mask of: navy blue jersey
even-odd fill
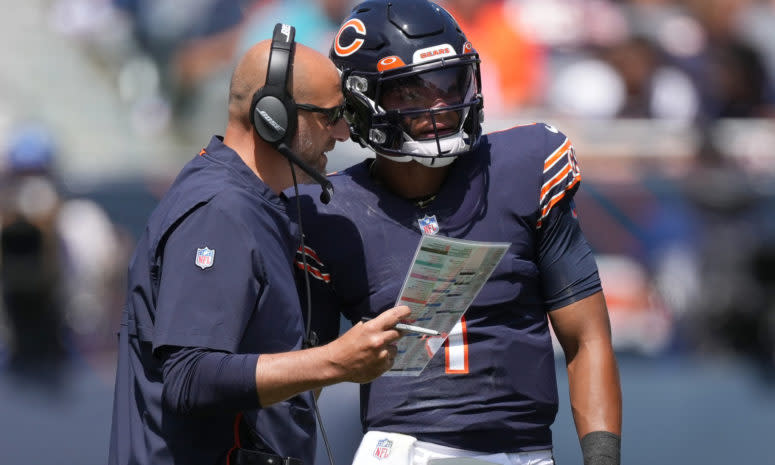
[[[213,408],[181,413],[170,409],[163,401],[166,389],[170,389],[163,378],[162,355],[177,348],[199,348],[226,354],[255,354],[284,352],[300,348],[303,336],[304,320],[295,287],[292,260],[298,244],[298,232],[288,219],[285,200],[275,194],[216,136],[204,151],[186,165],[151,216],[129,266],[129,289],[119,337],[119,352],[110,457],[110,464],[214,463],[235,443],[234,424],[239,411],[269,449],[280,455],[297,457],[311,464],[315,447],[311,395],[307,393],[262,409],[255,388],[255,363],[245,367],[246,392],[240,408]]]
[[[571,142],[558,130],[540,123],[485,135],[476,151],[456,159],[434,201],[424,209],[389,192],[369,175],[370,159],[329,177],[336,191],[330,205],[320,205],[314,189],[302,197],[303,225],[307,234],[307,266],[313,282],[314,327],[326,341],[338,333],[339,310],[352,321],[374,315],[394,305],[423,230],[445,236],[477,241],[508,242],[512,245],[455,330],[418,377],[381,377],[362,388],[361,411],[365,430],[380,430],[408,434],[429,442],[483,452],[514,452],[551,448],[550,424],[554,421],[558,404],[554,363],[547,313],[600,291],[600,283],[591,250],[578,225],[572,199],[581,179]]]

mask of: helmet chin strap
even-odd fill
[[[438,157],[440,147],[442,153],[456,154],[465,152],[469,149],[469,145],[465,142],[463,130],[454,136],[449,136],[439,142],[437,147],[437,140],[415,141],[405,134],[406,139],[402,145],[401,150],[406,153],[417,154],[426,156],[413,156],[409,155],[401,156],[388,155],[390,159],[399,162],[409,162],[413,160],[423,165],[430,167],[442,167],[450,165],[457,157],[453,156]]]
[[[424,157],[399,156],[377,152],[377,155],[385,157],[393,161],[401,163],[407,163],[413,161],[415,161],[425,166],[433,168],[438,168],[450,165],[457,157],[456,156],[444,157],[441,158],[437,157],[430,157],[432,158]]]

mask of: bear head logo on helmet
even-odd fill
[[[483,107],[478,55],[451,15],[441,7],[425,0],[369,0],[355,6],[338,31],[329,56],[342,73],[343,90],[347,105],[346,115],[353,140],[397,161],[416,161],[430,167],[447,166],[458,156],[472,150],[480,138]]]

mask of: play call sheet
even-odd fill
[[[447,338],[454,344],[456,336],[461,334],[460,320],[509,247],[509,243],[477,242],[423,234],[395,305],[407,305],[412,311],[407,323],[438,331],[440,336],[430,336],[407,332],[398,342],[398,353],[393,368],[382,376],[418,376]],[[456,363],[453,352],[452,364]]]

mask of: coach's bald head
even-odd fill
[[[256,91],[265,85],[267,70],[271,48],[271,40],[265,40],[256,44],[245,53],[237,65],[232,77],[229,93],[229,124],[238,124],[249,129],[251,125],[249,118],[250,104]],[[325,98],[326,94],[339,92],[339,75],[333,63],[325,56],[315,50],[296,42],[294,56],[292,62],[292,70],[289,77],[289,86],[291,90],[291,95],[296,102],[307,102],[319,98]]]
[[[256,44],[245,53],[235,68],[230,85],[228,108],[228,121],[223,142],[235,151],[252,171],[277,193],[292,184],[294,179],[287,160],[274,147],[259,136],[250,122],[250,113],[253,96],[265,83],[271,48],[271,39]],[[289,80],[290,93],[294,101],[323,108],[339,106],[343,100],[339,73],[332,61],[317,51],[296,42]],[[327,160],[325,153],[333,149],[336,142],[346,140],[350,135],[344,119],[332,125],[327,123],[324,114],[307,111],[299,111],[297,130],[289,144],[291,149],[306,163],[318,172],[324,172]],[[299,173],[300,182],[311,182],[303,173]]]

